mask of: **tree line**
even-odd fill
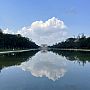
[[[36,42],[31,41],[29,38],[23,37],[19,34],[7,34],[3,33],[1,29],[0,30],[0,49],[25,49],[38,48],[39,46],[34,43]]]
[[[80,37],[80,34],[79,36],[75,38],[76,37],[66,39],[65,41],[57,43],[49,47],[54,48],[67,49],[90,49],[90,37],[86,37],[83,33]]]

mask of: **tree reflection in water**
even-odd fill
[[[82,65],[84,66],[86,63],[86,62],[90,62],[90,52],[82,51],[76,51],[62,50],[52,50],[52,52],[62,56],[66,58],[68,60],[72,61],[77,62]]]
[[[15,65],[19,65],[23,62],[27,61],[28,59],[33,57],[38,51],[36,49],[35,51],[23,52],[15,53],[1,54],[0,55],[0,70],[5,67],[14,66]]]

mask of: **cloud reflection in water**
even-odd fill
[[[47,79],[50,79],[54,81],[59,79],[59,78],[63,77],[66,71],[66,60],[62,57],[58,55],[53,54],[55,53],[50,52],[44,53],[38,52],[33,58],[28,61],[21,63],[22,64],[18,67],[22,68],[22,70],[26,71],[30,71],[33,76],[38,77],[43,77],[44,76],[49,78]]]

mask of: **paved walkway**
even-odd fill
[[[73,51],[90,51],[90,49],[57,49],[53,48],[53,50],[62,50]]]
[[[29,49],[27,50],[17,50],[13,51],[15,50],[11,51],[1,51],[0,54],[12,53],[17,52],[25,52],[30,51],[37,50],[39,49]]]

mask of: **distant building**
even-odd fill
[[[40,49],[43,50],[47,50],[48,48],[47,44],[41,44]]]

